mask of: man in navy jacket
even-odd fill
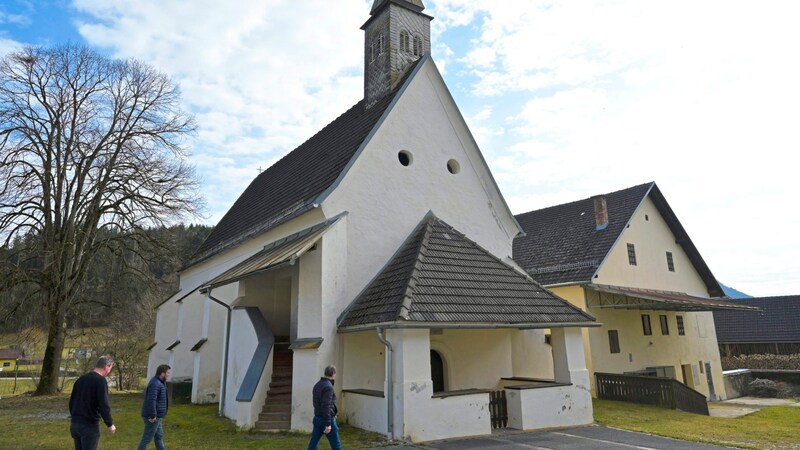
[[[71,419],[70,430],[76,450],[96,450],[100,439],[99,422],[101,417],[111,434],[115,433],[116,429],[112,418],[108,395],[108,387],[106,378],[112,369],[113,361],[107,357],[99,357],[94,370],[78,378],[73,387],[69,403],[69,407]]]
[[[171,374],[171,367],[167,365],[161,365],[157,367],[156,374],[149,382],[144,394],[144,400],[141,413],[144,423],[144,431],[137,450],[145,450],[150,442],[154,440],[157,450],[165,450],[163,439],[163,420],[167,413],[168,405],[166,381]]]
[[[313,427],[311,439],[307,450],[316,450],[319,442],[323,435],[327,437],[332,450],[341,450],[341,445],[338,433],[338,427],[335,418],[337,414],[336,397],[333,386],[336,375],[336,370],[335,366],[331,365],[324,369],[324,376],[314,386],[312,390],[312,394],[314,410]]]

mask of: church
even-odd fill
[[[339,368],[335,386],[339,403],[339,422],[412,442],[491,434],[493,429],[506,427],[525,430],[587,424],[593,421],[589,378],[584,357],[583,328],[600,326],[592,316],[541,287],[512,260],[512,242],[524,232],[507,205],[479,149],[430,54],[430,21],[421,0],[375,0],[364,26],[364,94],[361,100],[257,177],[236,200],[180,274],[180,290],[158,306],[155,337],[148,370],[165,362],[173,367],[173,379],[191,379],[191,400],[196,403],[219,403],[219,412],[244,428],[310,431],[313,415],[311,388],[329,363]]]

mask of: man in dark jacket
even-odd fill
[[[141,413],[144,423],[144,431],[137,450],[145,450],[150,442],[154,440],[157,450],[164,450],[165,448],[163,441],[163,420],[167,413],[168,405],[166,381],[171,374],[171,367],[167,365],[161,365],[157,367],[155,376],[149,382],[144,394],[144,400]]]
[[[308,450],[316,450],[317,446],[323,435],[327,436],[330,446],[332,450],[341,450],[341,445],[338,433],[338,427],[335,418],[338,411],[336,404],[336,397],[333,386],[336,375],[336,370],[335,366],[331,365],[324,369],[324,376],[314,386],[312,391],[314,411],[313,428]]]
[[[116,429],[112,419],[108,393],[108,385],[105,377],[111,372],[113,361],[107,357],[99,357],[94,370],[78,378],[73,387],[69,402],[70,420],[70,430],[76,450],[96,450],[100,440],[99,421],[101,416],[110,433],[115,433]]]

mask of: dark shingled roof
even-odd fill
[[[385,267],[344,313],[338,322],[340,330],[380,325],[401,326],[411,323],[425,323],[433,326],[457,323],[475,325],[508,324],[589,324],[594,321],[593,317],[564,301],[505,263],[430,213],[410,236]]]
[[[256,177],[240,196],[193,255],[190,265],[201,261],[231,246],[242,242],[301,215],[314,207],[314,200],[335,182],[375,126],[418,64],[421,59],[408,67],[404,76],[396,85],[392,92],[368,109],[364,108],[364,100],[360,101],[305,142]]]
[[[779,343],[800,342],[800,295],[794,296],[782,296],[736,299],[730,300],[734,303],[761,308],[761,312],[733,311],[713,311],[718,343]]]
[[[651,182],[605,194],[608,214],[608,226],[600,231],[596,229],[593,197],[569,203],[529,212],[515,216],[527,235],[515,238],[513,248],[513,257],[532,277],[545,286],[567,283],[590,283],[594,275],[624,230],[634,214],[647,196],[651,199],[666,222],[705,283],[710,296],[720,297],[724,295],[723,291],[655,183]]]
[[[21,358],[21,354],[18,350],[10,348],[3,348],[5,349],[0,349],[0,359],[17,359]]]

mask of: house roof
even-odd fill
[[[726,300],[693,296],[686,293],[658,290],[596,284],[588,284],[584,287],[591,292],[587,297],[587,304],[591,307],[625,309],[638,309],[672,311],[704,311],[727,310],[740,310],[756,311],[757,308]]]
[[[608,226],[598,231],[595,220],[593,197],[569,203],[533,211],[515,216],[527,235],[515,238],[513,246],[514,259],[535,279],[546,286],[569,283],[586,283],[590,282],[638,209],[646,198],[650,198],[674,235],[677,243],[682,247],[706,286],[710,297],[720,297],[724,295],[722,289],[654,181],[603,195],[605,196],[608,214]]]
[[[526,276],[500,260],[446,223],[429,213],[388,263],[342,315],[339,320],[339,331],[348,331],[378,326],[401,327],[419,326],[437,328],[456,324],[478,328],[492,326],[526,327],[593,326],[593,317],[554,295]]]
[[[733,299],[733,303],[761,308],[761,312],[718,311],[714,311],[714,319],[718,343],[771,343],[800,342],[800,295],[784,296]]]
[[[18,350],[10,348],[3,348],[5,349],[0,349],[0,359],[17,359],[21,357],[22,356],[20,352]]]
[[[403,77],[389,94],[369,108],[365,108],[364,100],[360,101],[305,142],[256,177],[234,203],[193,255],[190,266],[290,220],[317,206],[317,198],[333,185],[349,164],[409,78],[414,69],[425,57],[410,65]]]

